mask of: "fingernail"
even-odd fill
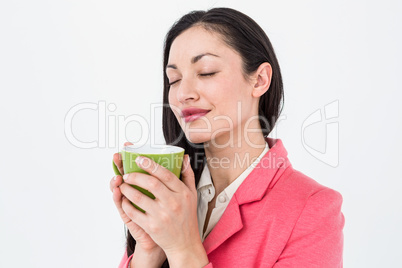
[[[114,176],[113,179],[115,182],[117,178],[117,176]]]
[[[135,162],[138,164],[136,165],[142,166],[144,162],[144,158],[140,156],[138,156],[135,160]]]
[[[130,174],[126,174],[124,175],[123,176],[123,180],[127,180],[127,179],[129,175]]]

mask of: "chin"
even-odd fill
[[[186,137],[189,142],[197,144],[202,143],[204,143],[210,141],[211,139],[210,133],[185,133]]]

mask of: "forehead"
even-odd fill
[[[176,38],[173,42],[170,49],[169,56],[169,63],[175,63],[184,60],[188,61],[188,59],[197,55],[204,53],[210,53],[217,54],[221,57],[227,56],[234,52],[223,40],[221,35],[217,33],[212,31],[208,31],[201,26],[195,26],[186,30],[178,36]]]

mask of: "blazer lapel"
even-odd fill
[[[243,225],[240,212],[239,205],[234,195],[233,196],[220,220],[218,222],[216,226],[212,230],[206,238],[203,244],[207,254],[208,254],[214,250],[226,240],[242,229]]]
[[[232,236],[243,228],[243,223],[240,211],[240,205],[261,200],[266,192],[268,188],[272,188],[283,173],[291,165],[287,157],[287,153],[280,139],[274,140],[276,139],[267,138],[270,148],[263,158],[261,159],[259,163],[248,176],[233,196],[221,218],[206,238],[203,244],[207,254],[208,254],[214,250]]]

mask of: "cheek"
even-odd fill
[[[178,105],[177,101],[174,100],[176,100],[174,92],[171,90],[170,89],[168,96],[168,103],[170,108],[173,112],[177,119],[179,120],[179,113],[180,113],[179,109],[177,105]]]
[[[202,86],[203,91],[200,91],[200,96],[206,99],[207,99],[213,103],[217,104],[221,107],[225,105],[229,98],[233,97],[232,95],[234,92],[233,86],[233,82],[228,79],[224,78],[220,78],[219,80],[211,81]]]
[[[171,108],[175,107],[176,105],[177,107],[177,103],[175,101],[176,98],[173,96],[175,96],[173,90],[169,90],[168,97],[168,102]]]
[[[245,118],[249,117],[252,112],[252,107],[249,105],[252,100],[251,93],[248,87],[250,86],[241,79],[234,79],[231,77],[233,79],[226,79],[220,82],[220,90],[216,90],[215,94],[217,94],[214,99],[217,103],[219,114],[223,114],[227,116],[233,123],[239,122],[239,120],[243,121]]]
[[[239,81],[233,79],[233,77],[229,77],[229,78],[221,80],[209,94],[212,100],[214,100],[224,109],[228,109],[228,108],[232,109],[236,107],[238,101],[242,101],[244,98],[245,89],[243,84]]]

